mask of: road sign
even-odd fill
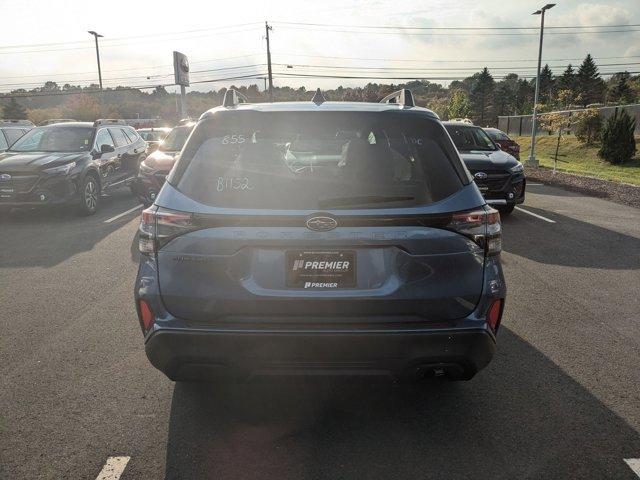
[[[183,86],[189,86],[189,65],[188,60],[186,55],[176,51],[174,51],[173,54],[174,66],[174,70],[175,84]]]

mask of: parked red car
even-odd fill
[[[484,128],[484,130],[495,143],[499,145],[500,149],[508,153],[513,156],[518,160],[520,159],[520,146],[505,133],[497,128]]]

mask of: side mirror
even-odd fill
[[[115,150],[114,146],[107,144],[102,144],[100,147],[100,151],[102,154],[107,153],[114,152]]]

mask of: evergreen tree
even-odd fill
[[[603,80],[600,78],[597,66],[589,53],[582,63],[577,74],[577,89],[578,93],[581,97],[581,104],[586,105],[593,103],[599,103],[603,101],[604,92],[606,87]]]
[[[483,125],[490,119],[489,110],[492,104],[495,82],[487,67],[485,67],[481,72],[473,75],[472,79],[471,98],[470,96],[471,102],[476,119]]]
[[[546,64],[543,68],[540,73],[539,98],[539,103],[549,104],[552,102],[554,95],[554,82],[553,74],[548,64]]]
[[[567,90],[572,91],[576,86],[576,74],[573,67],[570,63],[561,76],[557,80],[557,91],[563,90]]]
[[[630,117],[624,110],[619,110],[613,116],[608,119],[602,132],[602,145],[598,153],[599,156],[606,161],[613,164],[621,164],[630,161],[636,153],[636,144],[634,135],[635,127],[635,118]]]
[[[611,78],[608,99],[609,101],[624,104],[633,102],[636,98],[629,82],[630,78],[630,74],[627,72],[620,72],[622,73],[617,73]]]
[[[11,98],[10,102],[4,106],[3,111],[3,118],[8,119],[27,119],[27,112],[25,107],[18,102],[15,98]]]

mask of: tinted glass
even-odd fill
[[[8,148],[8,145],[2,130],[0,130],[0,150],[4,150]]]
[[[182,155],[170,180],[180,191],[198,201],[209,205],[242,208],[305,209],[397,207],[431,203],[449,196],[463,186],[452,162],[459,160],[442,126],[436,121],[420,116],[394,113],[279,112],[275,113],[247,112],[219,112],[214,118],[199,125],[185,146]]]
[[[110,128],[109,130],[114,140],[117,147],[124,146],[128,144],[129,143],[128,138],[127,139],[121,129],[117,128]]]
[[[450,135],[455,145],[459,151],[495,151],[496,148],[492,141],[482,128],[471,126],[447,125],[445,126]]]
[[[49,126],[35,128],[29,131],[11,146],[10,150],[23,152],[34,151],[57,152],[76,152],[87,151],[91,148],[94,131],[93,127],[79,127]]]
[[[134,130],[132,129],[123,129],[124,132],[127,136],[130,139],[131,143],[135,143],[137,141],[138,137],[138,136]]]
[[[115,147],[115,145],[112,138],[107,129],[102,129],[98,132],[95,143],[97,150],[100,150],[100,147],[105,144],[110,145]]]
[[[17,140],[24,134],[22,129],[6,129],[5,132],[8,144],[10,145],[14,143]]]
[[[496,130],[485,130],[485,131],[492,140],[496,141],[500,140],[501,141],[510,140],[508,136],[504,133],[500,131]]]
[[[169,134],[165,138],[163,143],[160,145],[160,149],[164,151],[177,151],[181,150],[185,143],[189,135],[193,129],[193,126],[181,126],[173,128]]]

